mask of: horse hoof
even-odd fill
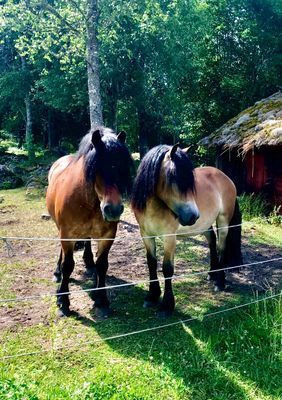
[[[61,275],[55,275],[54,273],[52,281],[56,283],[60,283],[61,281]]]
[[[60,318],[69,317],[71,313],[69,308],[59,308],[57,314],[58,317]]]
[[[158,306],[159,305],[159,301],[148,300],[144,300],[143,307],[144,308],[153,308]]]
[[[95,313],[98,318],[102,318],[105,319],[109,317],[112,313],[112,310],[108,307],[95,307]]]

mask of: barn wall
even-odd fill
[[[238,155],[237,149],[223,152],[222,148],[217,148],[217,158],[216,163],[217,167],[225,172],[233,181],[237,188],[238,194],[244,192],[253,193],[263,193],[270,202],[282,207],[282,145],[278,146],[262,146],[261,148],[252,150],[247,153],[244,158]]]
[[[220,169],[234,182],[237,189],[238,194],[240,194],[246,190],[246,186],[245,181],[246,181],[245,174],[246,176],[245,166],[242,162],[242,160],[237,153],[237,149],[229,150],[224,152],[221,147],[217,147],[217,153],[216,166]]]
[[[279,206],[280,204],[282,212],[282,145],[278,146],[269,146],[265,148],[266,162],[266,166],[268,175],[267,184],[271,189],[271,198],[273,199],[273,203]]]
[[[255,193],[263,191],[263,190],[267,184],[268,180],[267,158],[265,152],[261,151],[255,151],[249,151],[246,155],[243,161],[246,169],[246,190],[249,192],[255,192]]]

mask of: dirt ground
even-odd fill
[[[56,284],[51,282],[59,250],[59,242],[41,242],[11,241],[8,245],[2,243],[0,250],[0,256],[2,267],[2,288],[8,287],[8,291],[12,297],[20,297],[35,296],[33,300],[17,302],[4,302],[0,300],[0,329],[16,330],[20,327],[34,325],[41,323],[48,324],[50,309],[54,303],[54,297],[46,296],[42,298],[35,297],[43,294],[55,293]],[[107,285],[144,280],[148,279],[148,273],[146,264],[144,247],[140,237],[138,226],[132,213],[128,210],[119,224],[117,238],[110,252]],[[281,261],[277,261],[249,267],[244,269],[239,274],[227,272],[227,292],[242,291],[264,291],[271,288],[277,289],[281,285],[282,279]],[[207,270],[209,261],[207,245],[202,237],[198,236],[193,238],[178,239],[181,249],[197,248],[199,259],[197,263],[184,261],[184,259],[176,259],[175,276],[186,274],[192,271]],[[248,236],[256,233],[250,229],[243,235],[242,249],[244,263],[250,263],[275,258],[281,256],[281,252],[278,247],[267,245],[253,246],[249,244]],[[71,294],[71,308],[79,315],[83,315],[95,321],[95,316],[92,309],[93,303],[87,293]],[[71,281],[70,290],[77,291],[90,286],[85,275],[85,269],[82,260],[82,251],[76,251],[75,256],[76,265]],[[211,284],[206,281],[206,275],[200,275],[200,285],[195,289],[191,289],[191,297],[201,295],[205,291],[212,292]],[[1,223],[8,225],[16,225],[20,222],[12,218],[12,208],[2,212]],[[131,290],[128,288],[112,289],[108,293],[113,307],[118,290]],[[53,222],[42,220],[39,215],[38,222],[46,231]],[[7,293],[0,288],[1,298],[7,298]],[[162,276],[160,262],[159,267],[159,276]],[[95,253],[95,242],[92,249]]]

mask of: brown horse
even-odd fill
[[[147,236],[163,235],[164,248],[163,273],[166,279],[163,299],[159,305],[159,314],[166,317],[174,310],[175,304],[171,281],[174,271],[174,257],[177,233],[192,235],[198,234],[203,231],[208,241],[210,250],[210,264],[211,268],[210,277],[215,283],[215,290],[223,290],[225,286],[225,274],[223,270],[219,272],[212,272],[213,270],[241,264],[241,225],[229,229],[229,225],[240,225],[241,217],[236,197],[236,189],[232,181],[221,171],[212,167],[193,168],[187,153],[188,149],[181,150],[178,145],[172,146],[160,145],[150,150],[143,159],[139,167],[133,188],[132,205],[145,245],[150,276],[150,280],[157,280],[157,263],[155,239]],[[161,292],[159,282],[150,282],[149,291],[143,306],[148,307],[158,305]],[[212,226],[215,222],[217,227],[217,238]]]
[[[48,176],[49,184],[46,198],[48,211],[57,225],[61,239],[61,252],[55,273],[56,281],[61,283],[58,289],[57,303],[59,307],[59,314],[64,315],[69,315],[69,296],[62,293],[69,292],[69,279],[74,267],[73,253],[76,238],[100,238],[107,239],[98,241],[97,261],[95,265],[91,248],[91,241],[86,242],[84,257],[86,267],[93,275],[93,287],[104,287],[106,274],[108,267],[108,254],[116,234],[117,225],[124,208],[121,195],[130,189],[132,160],[125,144],[125,133],[123,132],[117,135],[109,129],[102,127],[97,127],[87,134],[82,140],[77,154],[65,156],[56,161],[51,168]],[[106,316],[109,312],[109,303],[105,289],[94,291],[93,299],[96,307],[101,315]],[[66,241],[62,239],[75,239]]]

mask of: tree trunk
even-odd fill
[[[102,106],[100,90],[99,67],[98,45],[97,36],[97,29],[99,13],[98,12],[98,0],[88,0],[87,11],[87,63],[88,85],[89,103],[90,121],[91,127],[95,125],[103,125]]]
[[[26,114],[26,122],[25,137],[25,141],[27,145],[31,143],[32,143],[32,114],[30,97],[31,96],[27,95],[24,101],[25,102]]]
[[[25,99],[26,117],[26,121],[25,138],[25,142],[28,152],[28,157],[31,162],[35,158],[35,154],[33,146],[32,124],[32,108],[30,99],[30,95],[28,94]]]
[[[35,154],[33,146],[32,123],[32,106],[30,98],[30,93],[28,92],[25,97],[24,101],[25,105],[25,120],[26,124],[25,129],[25,144],[27,148],[28,152],[28,157],[31,162],[35,158]],[[27,71],[26,61],[24,57],[22,56],[21,58],[22,70],[25,75]]]

